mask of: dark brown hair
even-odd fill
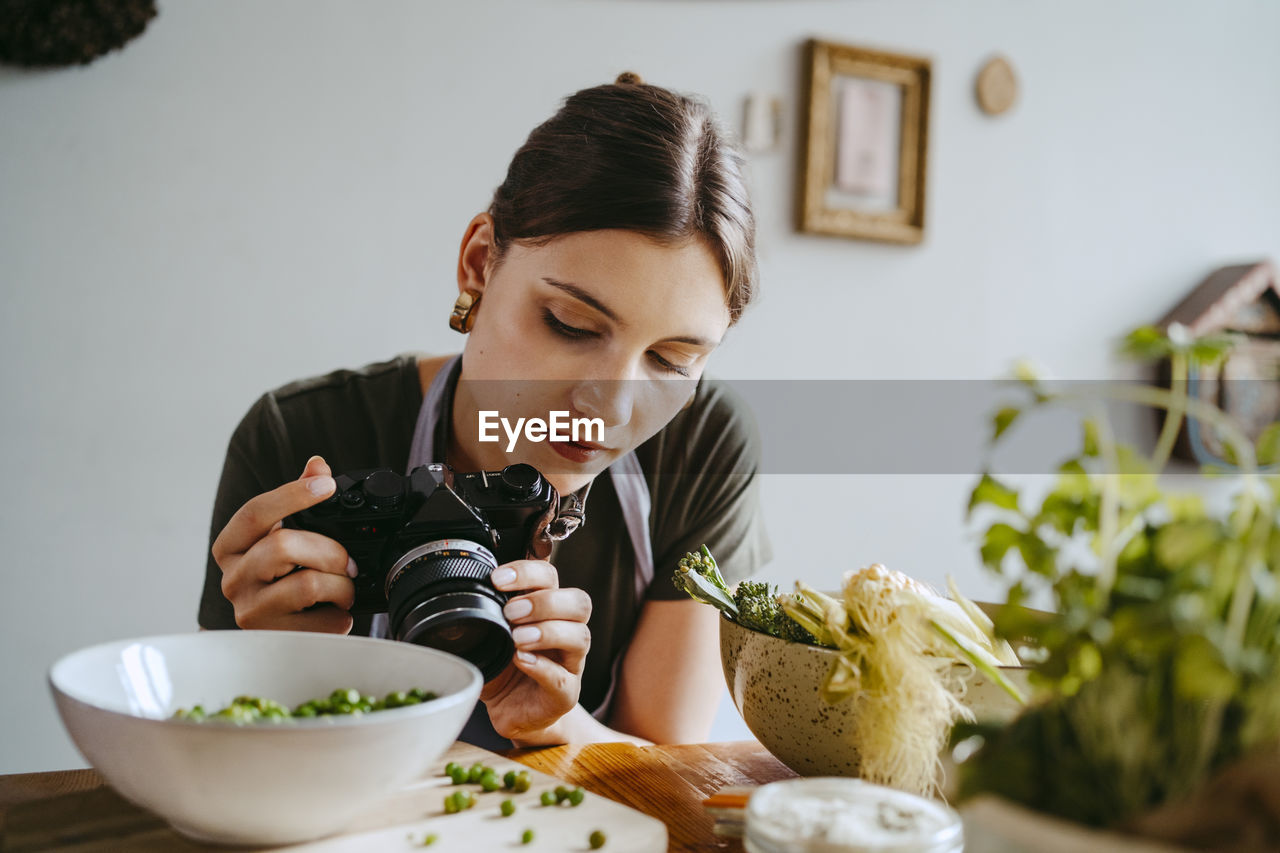
[[[665,245],[677,245],[694,238],[703,240],[719,261],[732,323],[737,320],[756,289],[755,223],[743,174],[743,157],[720,130],[706,103],[644,82],[637,75],[625,71],[614,84],[584,89],[568,97],[555,115],[534,130],[512,160],[505,180],[496,191],[489,210],[494,220],[495,266],[513,243],[544,245],[560,235],[603,229],[624,229],[639,232]]]

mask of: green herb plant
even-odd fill
[[[1054,487],[1039,500],[986,473],[972,492],[968,511],[988,518],[981,546],[982,562],[1009,582],[1007,602],[995,618],[996,633],[1014,642],[1027,640],[1041,651],[1032,676],[1040,700],[1005,727],[958,725],[952,741],[980,745],[961,766],[960,798],[991,791],[1037,810],[1098,826],[1116,826],[1145,811],[1191,794],[1213,772],[1248,753],[1280,743],[1280,527],[1276,518],[1280,478],[1260,474],[1257,467],[1277,461],[1280,431],[1274,424],[1254,444],[1224,411],[1186,393],[1189,367],[1220,362],[1233,344],[1228,337],[1195,339],[1175,325],[1168,334],[1147,327],[1128,335],[1122,351],[1140,359],[1168,358],[1171,388],[1117,383],[1091,395],[1055,389],[1026,369],[1018,376],[1025,401],[994,414],[992,447],[1029,411],[1052,406],[1084,407],[1081,449],[1059,466]],[[1198,495],[1163,491],[1158,480],[1187,417],[1217,434],[1237,470],[1229,511],[1212,512]],[[1101,398],[1164,409],[1165,421],[1150,457],[1115,441]],[[1053,615],[1036,614],[1019,605],[1047,589],[1055,604]]]

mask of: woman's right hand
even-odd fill
[[[350,632],[353,622],[349,610],[353,603],[355,566],[342,544],[318,533],[282,527],[282,518],[326,500],[337,488],[330,468],[320,456],[309,459],[300,478],[249,500],[236,512],[212,544],[212,555],[223,573],[221,591],[234,607],[236,623],[241,628],[315,631],[344,634]]]

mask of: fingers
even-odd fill
[[[556,661],[545,655],[532,653],[525,651],[518,651],[513,659],[514,666],[550,694],[561,698],[564,712],[572,708],[578,701],[581,685],[580,674],[571,671]]]
[[[335,492],[336,484],[330,473],[312,474],[306,472],[318,470],[328,471],[328,465],[319,457],[313,457],[308,462],[302,478],[250,499],[233,516],[214,542],[213,551],[216,560],[221,564],[223,558],[243,553],[274,529],[283,518],[325,500]]]
[[[267,614],[294,614],[320,604],[332,604],[345,611],[353,605],[355,592],[352,580],[344,575],[340,576],[311,569],[298,569],[263,587],[244,608],[243,618],[252,621]]]
[[[333,605],[322,604],[306,611],[272,617],[269,623],[261,624],[248,624],[237,616],[237,624],[242,628],[267,628],[281,630],[306,631],[339,634],[349,634],[353,625],[353,618],[350,613]]]
[[[553,565],[545,561],[531,560],[517,560],[499,567],[492,572],[491,581],[497,589],[510,592],[543,589],[554,589],[559,586],[558,573]]]
[[[590,597],[585,591],[575,588],[539,590],[512,598],[504,607],[504,615],[512,625],[517,625],[548,620],[564,620],[585,623],[589,621],[592,611],[592,602]]]
[[[531,624],[521,625],[515,628],[512,635],[517,651],[517,661],[521,660],[521,653],[553,652],[557,663],[570,673],[580,676],[591,641],[589,628],[582,622],[552,620]],[[533,655],[533,657],[550,657],[546,655]]]
[[[332,477],[332,472],[329,466],[322,456],[311,456],[305,466],[300,479],[305,479],[317,476],[327,476]]]
[[[335,540],[316,532],[284,528],[278,528],[254,544],[245,556],[245,560],[252,568],[253,579],[263,582],[270,582],[289,573],[298,566],[346,577],[352,576],[353,563],[342,545]]]

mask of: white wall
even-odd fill
[[[787,99],[784,146],[752,161],[764,295],[718,354],[714,373],[735,378],[983,378],[1001,374],[1014,356],[1033,355],[1063,377],[1109,376],[1108,341],[1131,325],[1155,319],[1212,267],[1280,252],[1280,5],[1261,0],[1215,2],[860,0],[856,2],[676,2],[560,0],[455,3],[274,0],[162,3],[159,17],[135,44],[88,67],[48,72],[0,71],[0,391],[5,404],[0,650],[7,700],[0,707],[0,773],[79,765],[54,715],[42,674],[57,655],[108,638],[193,629],[212,498],[228,433],[258,392],[292,378],[416,349],[445,352],[459,343],[445,328],[459,238],[469,216],[484,208],[516,146],[567,94],[633,68],[652,82],[701,93],[734,125],[747,91],[761,88]],[[934,60],[926,243],[914,249],[800,235],[791,229],[801,42],[811,36],[926,55]],[[951,570],[978,596],[992,592],[960,523],[967,477],[773,477],[765,479],[770,526],[779,555],[769,577],[833,585],[844,568],[878,559],[935,581]],[[1023,92],[1014,113],[992,121],[973,105],[972,76],[991,52],[1006,53],[1019,73]],[[720,738],[745,734],[731,708],[716,723]]]

